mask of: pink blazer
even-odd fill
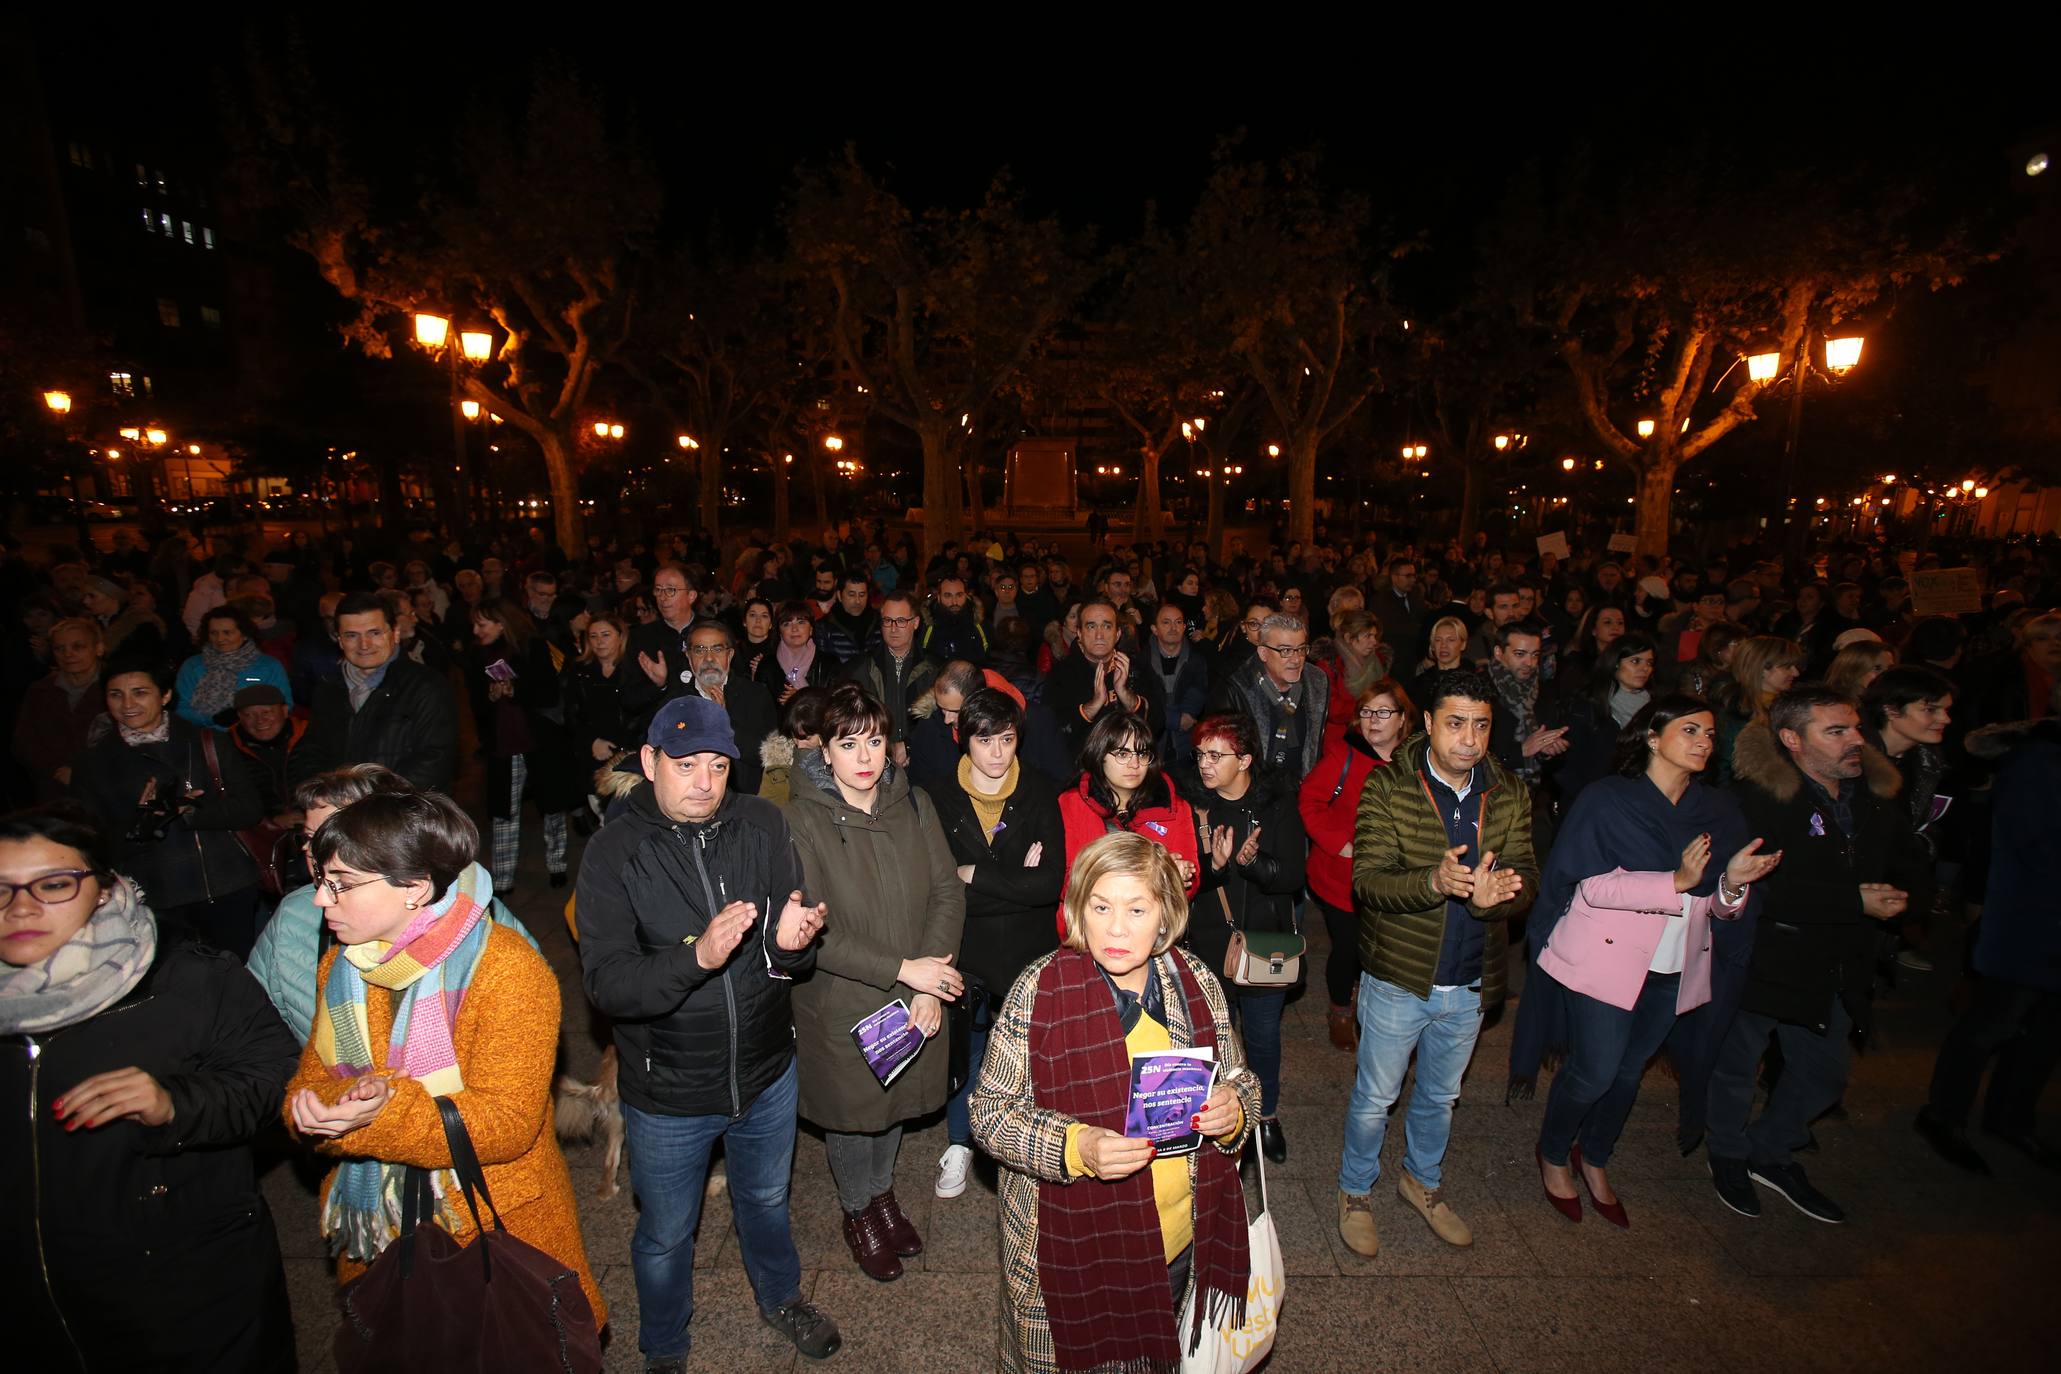
[[[1539,965],[1564,987],[1625,1010],[1633,1009],[1667,921],[1687,921],[1688,931],[1677,1004],[1678,1015],[1710,1001],[1710,918],[1735,919],[1740,909],[1721,906],[1715,895],[1691,898],[1688,916],[1682,916],[1682,895],[1675,890],[1673,872],[1629,872],[1621,868],[1584,880],[1540,955]]]

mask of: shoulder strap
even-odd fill
[[[479,1211],[482,1202],[493,1221],[495,1229],[506,1232],[506,1228],[489,1194],[482,1167],[461,1114],[451,1097],[436,1097],[436,1101],[444,1130],[453,1168],[477,1228],[484,1233],[485,1227]]]
[[[1344,749],[1344,762],[1330,797],[1330,802],[1335,802],[1342,793],[1347,781],[1352,763],[1352,747],[1348,741]]]
[[[215,730],[203,728],[201,732],[200,746],[203,757],[218,795],[225,798],[229,795],[220,767],[215,738]]]

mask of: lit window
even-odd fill
[[[164,172],[160,169],[156,172],[155,179],[155,184],[158,191],[162,194],[168,192],[168,183]]]
[[[136,164],[136,176],[138,188],[146,188],[150,185],[146,168],[141,164]]]
[[[184,241],[188,244],[193,244],[195,240],[194,227],[190,221],[181,221],[181,228]]]
[[[126,372],[114,371],[109,374],[112,393],[117,396],[132,397],[135,393],[132,375]]]
[[[160,323],[167,327],[179,327],[181,322],[179,308],[177,302],[171,298],[160,297],[157,301],[157,306]]]
[[[156,233],[156,220],[152,211],[145,207],[141,211],[143,226],[147,232]]]
[[[216,246],[215,237],[211,228],[204,226],[201,231],[203,242],[205,248],[211,250]]]
[[[142,392],[144,396],[149,397],[154,395],[154,389],[152,384],[152,380],[147,374],[140,379]]]
[[[204,324],[214,327],[219,327],[222,323],[222,315],[218,308],[210,306],[203,306],[200,313]]]
[[[173,226],[172,219],[168,212],[160,212],[159,221],[161,232],[167,237],[173,237]]]

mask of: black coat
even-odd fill
[[[216,736],[216,755],[224,787],[217,789],[202,751],[200,729],[173,716],[166,742],[129,746],[112,727],[81,754],[75,767],[70,791],[96,814],[115,841],[115,865],[141,888],[152,908],[161,911],[255,889],[259,881],[257,867],[234,833],[264,820],[263,783],[257,765],[222,735]],[[175,799],[196,788],[202,791],[189,812],[172,820],[162,839],[127,839],[143,789],[154,778],[159,798]]]
[[[1051,712],[1066,743],[1066,753],[1076,760],[1095,722],[1081,714],[1094,696],[1094,674],[1103,671],[1077,650],[1058,663],[1046,677],[1041,701]],[[1139,699],[1142,713],[1156,737],[1164,725],[1167,710],[1158,676],[1147,672],[1138,656],[1131,657],[1128,689]],[[1112,693],[1102,712],[1123,709]]]
[[[768,801],[731,790],[711,822],[674,823],[659,810],[652,785],[646,781],[589,843],[578,874],[577,901],[584,986],[593,1007],[613,1020],[622,1100],[645,1112],[669,1115],[739,1115],[786,1070],[795,1050],[787,980],[771,976],[768,964],[798,975],[814,967],[815,945],[794,953],[779,948],[769,927],[792,890],[808,890],[785,815]],[[761,916],[724,966],[714,973],[701,967],[691,943],[731,899],[757,902]]]
[[[1242,797],[1230,801],[1204,786],[1194,763],[1175,770],[1175,782],[1195,813],[1202,877],[1201,890],[1192,902],[1185,944],[1213,970],[1222,970],[1233,924],[1240,929],[1283,932],[1294,929],[1294,907],[1305,881],[1308,840],[1299,807],[1299,780],[1279,770],[1260,772]],[[1234,828],[1234,859],[1221,870],[1214,868],[1209,833],[1225,824]],[[1235,853],[1257,825],[1261,842],[1251,864],[1238,864]]]
[[[958,965],[969,978],[979,980],[998,1004],[1027,964],[1057,947],[1053,913],[1062,898],[1066,869],[1065,839],[1054,786],[1033,767],[1019,765],[1017,787],[1003,807],[1000,829],[989,844],[981,834],[981,823],[969,797],[954,774],[927,787],[956,864],[973,866],[974,874],[966,889],[966,913]],[[1026,868],[1024,860],[1035,842],[1044,845],[1039,865]]]
[[[455,774],[457,749],[457,715],[451,687],[445,678],[405,658],[396,657],[361,709],[352,711],[347,687],[340,679],[317,684],[309,729],[291,764],[296,782],[347,764],[378,763],[394,770],[422,789],[448,790]]]
[[[772,696],[777,709],[782,705],[782,695],[789,687],[787,676],[778,659],[778,641],[767,646],[754,677]],[[841,661],[819,643],[809,666],[796,688],[830,685],[839,677]],[[741,663],[746,660],[746,648],[740,643],[737,660]]]
[[[174,942],[160,945],[154,966],[127,996],[94,1018],[49,1033],[0,1037],[0,1169],[10,1181],[7,1206],[0,1208],[0,1270],[13,1278],[6,1347],[8,1367],[25,1372],[145,1368],[203,1373],[291,1369],[295,1351],[276,1233],[256,1181],[250,1141],[276,1113],[300,1048],[255,979],[233,957]],[[165,1088],[174,1105],[173,1121],[157,1129],[126,1121],[67,1133],[50,1104],[93,1075],[130,1067],[142,1068]]]
[[[563,683],[568,747],[575,764],[586,763],[583,776],[595,766],[591,751],[595,739],[605,740],[620,749],[634,749],[642,745],[651,715],[660,698],[659,690],[632,658],[625,657],[612,675],[604,676],[595,662],[578,662],[570,666]]]
[[[1864,772],[1853,792],[1854,833],[1850,841],[1765,723],[1754,723],[1740,734],[1734,756],[1734,787],[1751,835],[1763,838],[1762,852],[1782,850],[1782,864],[1758,886],[1758,923],[1743,1009],[1824,1031],[1834,995],[1842,1000],[1856,1028],[1868,1028],[1873,968],[1885,924],[1864,914],[1858,884],[1885,881],[1909,893],[1913,910],[1930,901],[1930,858],[1913,837],[1909,816],[1896,795],[1901,781],[1894,764],[1872,748],[1864,750]],[[1730,857],[1712,854],[1713,865]]]
[[[724,688],[724,705],[739,753],[731,774],[730,790],[757,795],[762,784],[764,768],[759,749],[766,738],[778,732],[778,711],[765,687],[744,675],[742,669],[734,667]],[[684,694],[702,695],[697,685]]]

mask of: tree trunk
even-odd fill
[[[1133,530],[1133,541],[1160,541],[1164,536],[1164,517],[1160,479],[1161,453],[1149,444],[1141,445],[1139,483]]]
[[[928,558],[948,540],[962,537],[963,513],[960,501],[960,470],[950,423],[934,418],[919,427],[924,467],[923,494],[923,557]]]
[[[562,553],[569,559],[583,558],[586,552],[584,519],[579,503],[578,475],[573,458],[573,444],[569,436],[556,430],[545,430],[539,440],[550,484],[555,532]]]
[[[968,529],[979,530],[987,524],[982,490],[983,470],[981,459],[981,435],[977,429],[970,433],[966,442],[964,468],[965,474],[967,523]]]
[[[1472,538],[1480,519],[1481,490],[1483,474],[1478,463],[1470,458],[1463,457],[1462,464],[1463,481],[1462,496],[1459,518],[1459,537],[1464,544]]]
[[[704,435],[704,445],[700,451],[699,468],[699,517],[702,527],[712,541],[716,539],[720,527],[722,467],[722,435],[715,433]]]
[[[789,485],[792,473],[788,466],[781,461],[781,455],[768,452],[765,456],[770,469],[773,500],[773,527],[772,538],[775,543],[782,544],[787,543],[790,527],[790,498]]]
[[[1677,461],[1671,446],[1667,450],[1654,452],[1649,458],[1647,465],[1639,474],[1636,495],[1636,554],[1665,556],[1670,538],[1670,511]]]
[[[1224,490],[1220,477],[1213,464],[1209,470],[1211,475],[1207,480],[1207,521],[1206,540],[1210,557],[1221,561],[1224,555],[1223,545],[1224,533]]]
[[[824,526],[831,522],[826,476],[818,446],[814,444],[804,444],[802,450],[803,460],[808,464],[814,507],[814,523],[818,526]]]
[[[1288,443],[1290,504],[1287,539],[1308,545],[1314,537],[1314,500],[1318,436],[1314,428],[1290,434]]]
[[[375,513],[375,522],[382,529],[397,527],[402,521],[405,508],[401,465],[397,459],[389,458],[377,464],[379,501],[379,509]]]

